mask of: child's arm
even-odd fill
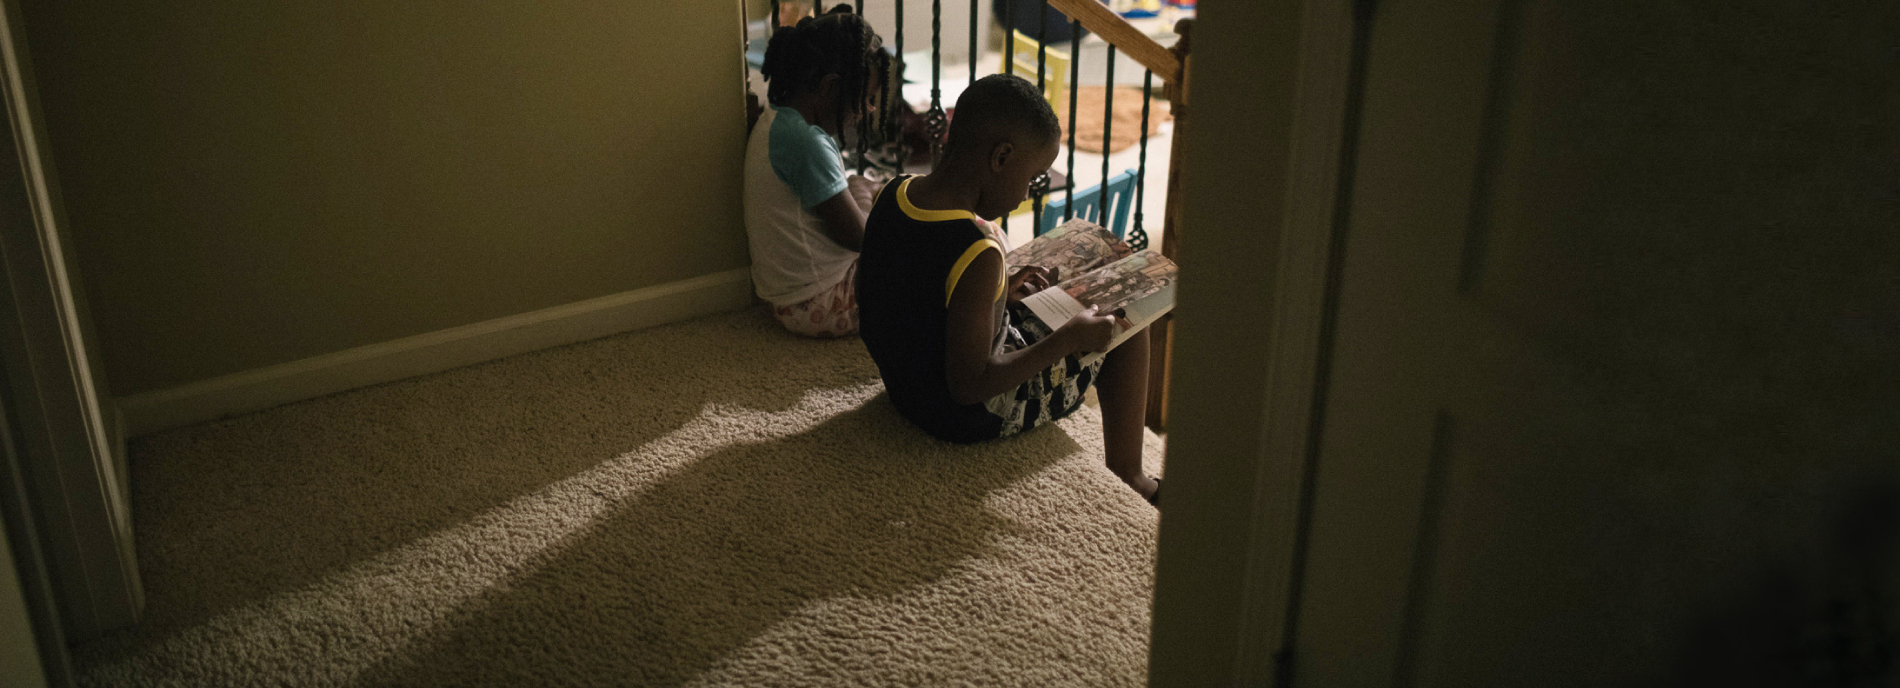
[[[864,211],[851,196],[851,191],[848,189],[812,207],[812,211],[823,221],[829,237],[840,245],[853,251],[861,251],[866,215]]]
[[[867,216],[875,202],[876,198],[882,187],[879,182],[861,175],[854,174],[847,177],[847,190],[852,196]]]
[[[871,205],[863,199],[875,193],[874,183],[864,177],[853,175],[846,179],[847,185],[845,190],[812,207],[812,211],[824,222],[829,236],[840,245],[853,251],[861,251],[865,222]]]
[[[998,284],[1002,282],[1004,265],[1001,253],[991,248],[982,252],[966,267],[951,296],[946,329],[946,379],[953,400],[961,405],[978,403],[1014,388],[1072,352],[1105,350],[1115,333],[1116,317],[1096,315],[1093,308],[1086,310],[1058,328],[1048,337],[1026,348],[1000,354],[992,352],[995,333],[994,310]]]

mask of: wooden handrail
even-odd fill
[[[1048,4],[1072,19],[1080,22],[1083,27],[1099,36],[1153,72],[1171,86],[1181,78],[1182,65],[1180,59],[1172,52],[1133,26],[1098,0],[1047,0]]]

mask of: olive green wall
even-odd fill
[[[122,396],[742,267],[748,261],[739,210],[743,123],[739,4],[728,0],[658,3],[311,0],[283,3],[242,0],[136,0],[107,4],[25,0],[28,36],[68,213],[113,393]]]

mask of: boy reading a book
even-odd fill
[[[857,278],[861,338],[878,366],[892,402],[905,417],[939,439],[967,443],[1008,436],[1073,413],[1092,384],[1100,391],[1107,468],[1150,502],[1158,502],[1159,481],[1142,473],[1142,452],[1149,351],[1145,330],[1136,332],[1104,356],[1085,363],[1083,353],[1106,351],[1127,322],[1089,307],[1052,330],[1019,306],[1020,299],[1052,285],[1059,276],[1034,265],[1007,272],[1002,241],[985,223],[1019,206],[1032,180],[1055,159],[1060,131],[1054,112],[1028,80],[997,74],[973,83],[958,100],[941,161],[927,177],[899,177],[881,190],[868,218]]]

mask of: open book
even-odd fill
[[[1173,309],[1178,266],[1152,249],[1137,252],[1101,226],[1076,218],[1011,251],[1005,259],[1011,273],[1019,267],[1033,265],[1052,271],[1058,281],[1054,286],[1031,295],[1021,302],[1052,331],[1089,306],[1097,306],[1097,313],[1108,314],[1119,310],[1131,326],[1117,333],[1109,345],[1110,350]],[[1083,364],[1091,363],[1103,354],[1099,352],[1083,356]]]

